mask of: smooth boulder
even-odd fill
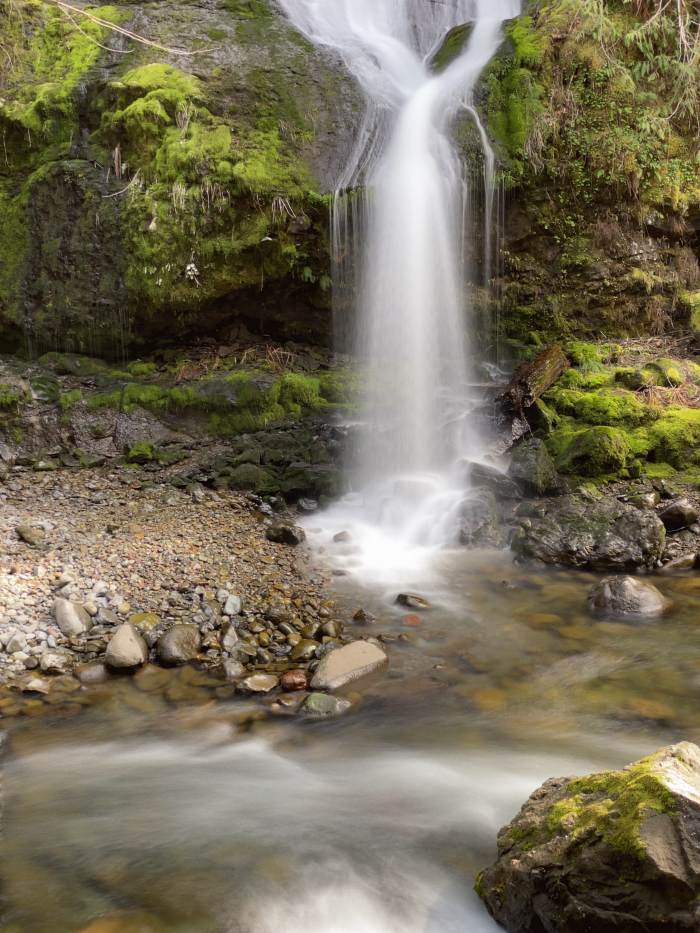
[[[696,523],[700,520],[700,512],[697,507],[690,502],[687,498],[679,498],[664,506],[659,513],[659,516],[664,525],[669,532],[675,532],[687,528]]]
[[[670,601],[652,584],[629,575],[606,577],[592,589],[588,601],[591,612],[609,618],[628,620],[657,618],[670,608]]]
[[[148,660],[149,649],[144,639],[133,625],[127,622],[118,627],[108,644],[105,655],[105,664],[112,669],[126,670],[140,666]]]
[[[272,525],[267,529],[266,536],[269,541],[276,543],[292,546],[297,546],[304,542],[306,538],[305,532],[301,527],[287,523],[277,523]]]
[[[186,663],[195,659],[199,653],[201,642],[201,636],[198,627],[192,624],[177,624],[159,638],[156,647],[156,651],[158,658],[163,665],[173,666]]]
[[[364,641],[357,641],[334,650],[322,658],[311,681],[311,689],[334,691],[382,669],[388,664],[388,657],[382,649],[370,642]]]
[[[551,779],[533,793],[513,822],[499,832],[497,862],[479,875],[475,888],[496,921],[510,933],[637,933],[676,933],[700,930],[700,747],[686,742],[667,748],[620,771],[595,774],[587,777]]]
[[[57,626],[65,637],[72,637],[86,633],[92,626],[92,619],[86,610],[79,604],[60,597],[55,599],[54,606],[54,614]]]

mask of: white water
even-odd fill
[[[357,351],[366,384],[363,424],[355,480],[359,493],[327,513],[322,545],[329,547],[335,532],[349,530],[354,544],[339,555],[342,565],[364,579],[375,577],[390,582],[414,580],[428,572],[439,549],[456,544],[458,507],[468,493],[463,461],[482,458],[482,444],[473,423],[475,370],[469,339],[464,239],[476,236],[466,171],[451,137],[452,122],[461,107],[475,120],[483,149],[485,199],[484,270],[491,268],[494,158],[472,102],[476,81],[501,44],[503,22],[519,13],[519,0],[280,0],[291,21],[313,42],[338,52],[366,95],[367,113],[358,141],[340,183],[334,228],[337,255],[352,253],[348,237],[358,237],[359,265],[356,282]],[[451,29],[473,21],[471,36],[461,53],[440,73],[433,73],[429,63]],[[364,194],[353,194],[350,221],[345,188],[362,186]],[[348,270],[342,265],[337,272],[341,287]]]

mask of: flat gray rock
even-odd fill
[[[337,690],[366,676],[383,669],[388,663],[387,655],[381,648],[367,641],[358,641],[332,651],[321,660],[311,682],[312,690]]]

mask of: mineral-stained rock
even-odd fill
[[[654,512],[641,510],[610,497],[593,503],[570,496],[549,505],[544,514],[525,519],[512,539],[511,546],[517,557],[536,558],[546,563],[592,569],[620,571],[641,568],[653,568],[664,552],[665,530],[662,522]]]
[[[589,596],[589,607],[593,613],[607,617],[633,620],[637,619],[652,618],[662,615],[670,606],[670,602],[653,584],[631,576],[613,576],[605,578],[594,587]]]
[[[387,656],[383,650],[376,645],[366,641],[358,641],[329,652],[320,662],[311,682],[312,690],[337,690],[361,678],[384,668],[388,662]]]
[[[665,749],[620,771],[597,774],[581,778],[550,779],[531,796],[513,822],[499,832],[497,862],[477,878],[476,889],[496,921],[511,933],[677,933],[700,930],[700,748],[686,742]]]

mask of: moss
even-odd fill
[[[648,457],[651,461],[671,464],[675,469],[683,470],[700,463],[700,409],[694,409],[672,406],[663,410],[660,417],[648,430],[648,438],[649,442]]]
[[[59,406],[62,412],[66,413],[70,411],[83,400],[83,394],[81,389],[76,388],[60,394],[59,399]]]
[[[134,361],[129,363],[126,368],[128,373],[135,378],[146,378],[153,375],[157,372],[157,368],[156,363],[139,361]]]
[[[653,371],[658,372],[661,377],[662,383],[669,386],[676,387],[681,386],[686,381],[682,365],[679,361],[671,359],[663,358],[649,364],[648,368]]]
[[[557,385],[567,388],[584,389],[588,390],[610,385],[616,380],[616,372],[610,368],[597,371],[572,368],[565,372]]]
[[[566,419],[558,426],[547,440],[547,446],[554,459],[558,470],[563,473],[591,477],[618,476],[634,458],[632,448],[626,434],[618,428],[603,426],[582,428],[570,419]]]
[[[607,348],[599,344],[581,341],[573,341],[566,344],[565,350],[574,365],[587,372],[597,372],[602,370],[603,362],[607,355]]]
[[[153,462],[158,462],[159,456],[157,448],[153,443],[146,441],[139,441],[130,448],[126,455],[126,462],[134,464],[145,464]]]
[[[10,412],[15,413],[19,410],[20,404],[24,397],[23,392],[15,386],[7,384],[0,383],[0,412]]]
[[[654,757],[641,761],[627,770],[594,775],[570,781],[566,791],[567,796],[553,806],[548,818],[547,829],[551,836],[562,834],[577,836],[594,831],[611,847],[627,856],[642,858],[646,852],[640,828],[649,813],[675,814],[677,810],[674,797],[665,784],[661,775],[654,770]]]

